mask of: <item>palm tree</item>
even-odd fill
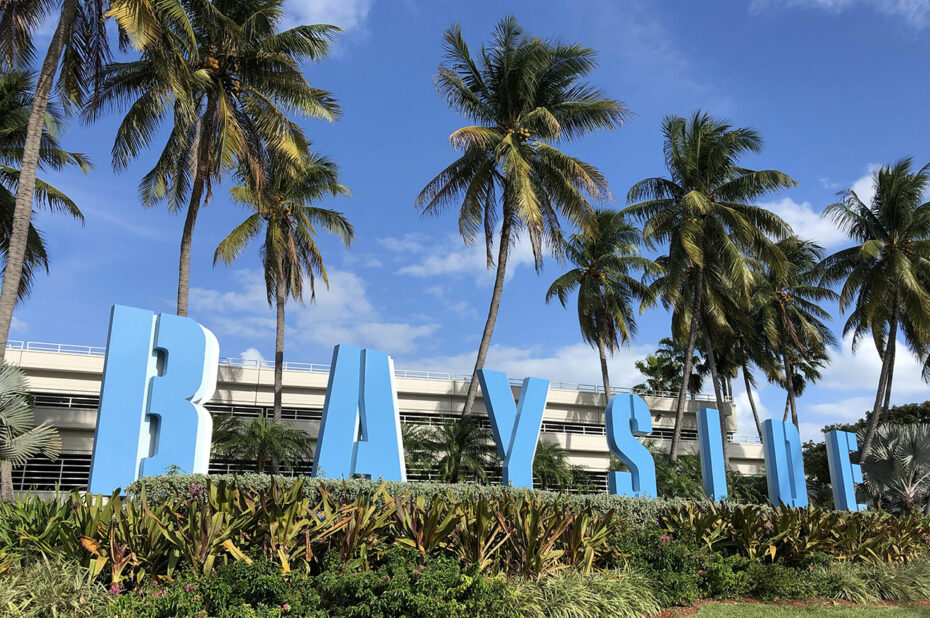
[[[777,268],[783,268],[784,259],[770,238],[786,237],[791,229],[780,217],[765,209],[747,203],[773,192],[796,184],[788,175],[775,170],[751,170],[738,165],[743,154],[761,152],[763,140],[755,129],[735,127],[697,111],[691,118],[669,116],[663,121],[664,149],[669,178],[658,177],[641,180],[630,189],[627,198],[632,204],[625,211],[643,222],[643,235],[647,246],[666,245],[668,252],[662,261],[666,274],[653,284],[654,290],[673,311],[672,330],[674,339],[686,342],[683,369],[676,410],[676,422],[669,457],[674,463],[678,456],[685,401],[698,334],[702,333],[718,407],[722,411],[722,400],[714,355],[713,332],[727,330],[723,307],[734,300],[747,307],[753,281],[752,262],[757,257]]]
[[[159,134],[154,128],[169,117],[173,126],[156,164],[144,177],[139,188],[144,206],[165,201],[172,212],[187,207],[180,248],[177,315],[187,315],[191,249],[193,232],[200,207],[211,200],[213,187],[227,170],[246,168],[256,180],[266,177],[266,151],[297,164],[309,146],[301,128],[287,117],[288,111],[333,121],[340,111],[329,93],[311,86],[300,69],[301,61],[322,59],[339,29],[328,25],[298,26],[285,31],[277,30],[284,17],[281,0],[217,0],[199,3],[182,0],[169,0],[152,5],[154,17],[161,27],[147,38],[139,60],[108,64],[100,92],[87,111],[92,118],[108,107],[129,108],[117,132],[113,150],[113,167],[123,169]],[[143,39],[145,34],[129,15],[120,14],[120,25]]]
[[[17,185],[21,175],[20,168],[23,156],[23,148],[26,137],[33,91],[32,79],[28,73],[17,71],[0,74],[0,254],[5,264],[8,259],[11,239],[13,232]],[[46,113],[45,129],[40,144],[40,167],[58,170],[68,165],[74,165],[85,171],[90,170],[90,164],[84,154],[70,152],[62,149],[58,137],[61,126],[60,116],[55,106],[48,106]],[[27,297],[39,268],[48,271],[48,254],[41,232],[30,223],[25,251],[20,272],[18,300]],[[83,222],[83,215],[75,203],[60,190],[38,178],[35,179],[34,200],[51,211],[67,213]]]
[[[237,201],[245,205],[253,212],[218,244],[214,259],[230,264],[257,235],[263,234],[261,256],[269,305],[273,303],[276,309],[275,368],[274,381],[274,420],[280,422],[281,416],[286,299],[291,297],[302,302],[304,279],[309,281],[311,302],[315,299],[315,279],[318,275],[329,286],[323,260],[316,241],[317,227],[336,235],[348,246],[354,237],[353,227],[340,212],[310,205],[329,196],[349,195],[349,190],[338,182],[336,165],[323,156],[312,155],[296,167],[285,161],[272,161],[267,178],[257,179],[245,172],[246,184],[232,188],[229,193]]]
[[[243,424],[239,418],[230,413],[219,413],[211,412],[212,426],[211,455],[226,455],[235,450],[238,437],[241,433],[243,428]]]
[[[540,440],[537,445],[533,462],[533,477],[541,484],[541,489],[548,490],[553,489],[564,490],[573,485],[575,478],[575,469],[568,461],[569,452],[556,443],[543,440]]]
[[[483,426],[479,418],[470,416],[447,420],[440,425],[424,432],[423,447],[425,451],[432,454],[441,481],[452,483],[467,480],[476,480],[485,481],[487,477],[486,469],[494,464],[497,459],[497,455],[491,430]]]
[[[630,340],[636,331],[635,317],[631,304],[636,299],[642,299],[648,292],[647,286],[630,274],[635,271],[641,271],[645,274],[657,273],[659,268],[653,261],[638,254],[640,232],[626,221],[620,213],[610,210],[596,210],[596,226],[587,233],[576,233],[565,239],[563,252],[575,267],[559,277],[551,284],[546,295],[547,302],[557,296],[564,308],[571,293],[578,289],[577,312],[583,340],[598,349],[605,397],[609,398],[611,394],[606,353],[613,353]]]
[[[14,310],[22,292],[21,279],[25,269],[29,270],[30,248],[35,246],[34,230],[31,226],[33,201],[41,187],[36,178],[40,163],[46,163],[43,145],[47,135],[49,101],[56,74],[60,72],[58,83],[64,102],[71,106],[81,106],[89,92],[99,85],[100,70],[109,57],[106,32],[103,24],[104,2],[93,0],[8,0],[0,4],[0,71],[31,63],[36,53],[33,37],[48,15],[59,11],[58,21],[39,72],[35,89],[31,98],[19,160],[15,204],[9,227],[3,283],[0,289],[0,364],[3,360]],[[131,9],[146,0],[121,0]]]
[[[633,391],[641,393],[660,393],[676,391],[680,388],[684,363],[684,347],[669,338],[663,338],[659,343],[659,347],[654,354],[649,354],[643,359],[634,363],[635,368],[648,378],[645,382],[634,386]],[[691,373],[688,383],[688,391],[692,398],[701,391],[707,371],[707,364],[699,355],[693,354],[691,360]]]
[[[236,438],[232,441],[229,453],[236,458],[255,461],[257,473],[264,473],[266,466],[274,461],[286,468],[293,468],[302,461],[308,460],[312,455],[312,441],[308,435],[288,422],[272,421],[263,417],[259,417],[244,425]]]
[[[877,429],[869,456],[862,463],[866,486],[879,508],[907,514],[930,514],[930,424],[915,424],[907,425],[887,424]]]
[[[489,269],[493,264],[494,227],[500,223],[495,281],[489,310],[462,414],[470,415],[478,389],[477,371],[483,367],[499,309],[510,246],[521,230],[527,232],[539,271],[544,250],[561,251],[560,215],[581,228],[591,228],[595,216],[588,199],[602,200],[609,195],[606,179],[595,167],[558,149],[556,145],[597,130],[618,128],[626,115],[624,106],[582,80],[596,67],[596,52],[580,45],[541,40],[526,34],[513,17],[506,17],[497,24],[491,45],[483,48],[477,62],[472,56],[457,24],[447,29],[444,35],[445,62],[436,75],[437,89],[450,107],[477,124],[455,130],[449,141],[463,154],[430,181],[417,198],[417,207],[425,214],[437,214],[453,203],[459,203],[459,231],[468,245],[483,231]]]
[[[877,170],[873,178],[875,193],[870,204],[865,204],[852,189],[841,193],[842,201],[828,206],[822,213],[843,229],[856,244],[831,255],[823,263],[825,283],[844,282],[838,298],[841,311],[854,307],[844,327],[844,334],[853,333],[853,346],[870,331],[883,362],[871,418],[860,451],[860,460],[865,460],[869,454],[884,400],[891,390],[891,371],[899,326],[910,350],[923,360],[927,360],[930,349],[930,293],[928,271],[930,256],[930,202],[923,202],[923,195],[930,181],[930,165],[915,171],[911,159],[907,158]],[[925,380],[930,374],[930,366],[925,365]]]
[[[835,337],[823,320],[829,319],[830,313],[818,304],[827,301],[835,301],[837,297],[835,292],[818,284],[821,274],[818,267],[824,250],[818,243],[791,236],[776,243],[788,263],[782,268],[764,267],[758,276],[751,302],[755,309],[753,322],[755,331],[761,330],[766,346],[781,360],[792,421],[799,428],[795,387],[795,367],[806,358],[816,359],[826,347],[836,345]]]
[[[25,375],[19,367],[5,364],[0,367],[0,500],[9,501],[13,499],[12,468],[23,465],[40,452],[50,459],[57,459],[61,446],[61,440],[56,428],[45,423],[35,426],[32,400]]]

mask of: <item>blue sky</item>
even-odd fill
[[[329,363],[333,344],[346,343],[383,349],[395,357],[397,367],[470,373],[490,295],[491,275],[485,268],[483,247],[466,247],[457,233],[455,213],[423,220],[412,207],[417,191],[455,156],[446,137],[464,123],[434,92],[432,78],[440,61],[442,29],[459,21],[470,44],[476,48],[503,14],[513,13],[530,33],[586,43],[600,52],[600,67],[591,79],[636,114],[619,131],[591,136],[564,147],[604,171],[620,208],[629,185],[644,177],[664,174],[659,126],[665,113],[686,115],[698,108],[760,130],[767,143],[763,155],[745,159],[746,167],[783,169],[798,181],[798,187],[773,197],[770,205],[801,233],[836,251],[846,241],[818,214],[840,189],[855,186],[868,196],[873,166],[911,155],[920,165],[930,160],[926,123],[930,18],[929,0],[806,0],[734,2],[560,1],[542,2],[335,0],[290,0],[290,19],[297,23],[333,23],[346,29],[331,58],[306,68],[312,84],[333,91],[345,110],[337,124],[301,120],[317,149],[337,161],[354,196],[331,201],[356,225],[357,240],[348,252],[331,239],[321,239],[331,285],[318,293],[318,303],[288,307],[286,360]],[[60,216],[37,216],[51,248],[51,273],[37,282],[32,298],[18,309],[11,338],[104,346],[109,306],[116,303],[174,312],[178,245],[184,217],[139,206],[136,184],[155,159],[153,149],[120,174],[111,172],[109,152],[118,118],[110,115],[90,127],[73,121],[63,138],[66,147],[88,153],[96,164],[94,173],[45,175],[77,201],[87,217],[85,226]],[[574,312],[543,301],[548,284],[567,267],[549,259],[541,276],[535,274],[527,245],[517,245],[487,366],[521,377],[532,375],[559,381],[596,384],[600,381],[596,352],[581,342]],[[273,357],[274,315],[266,302],[256,245],[232,267],[211,265],[215,245],[245,214],[225,194],[227,181],[197,220],[192,261],[191,316],[216,332],[223,357]],[[880,362],[872,346],[865,345],[853,356],[846,341],[819,383],[799,400],[803,436],[816,437],[824,424],[858,417],[872,402]],[[668,334],[668,314],[655,309],[641,316],[639,337],[611,360],[612,384],[630,386],[642,380],[633,365]],[[894,398],[897,403],[928,399],[915,361],[903,349],[898,352]],[[760,385],[763,413],[782,413],[785,395],[774,386]],[[742,389],[737,390],[742,434],[754,432]]]

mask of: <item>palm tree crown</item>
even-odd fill
[[[660,261],[666,273],[653,284],[653,290],[672,311],[672,338],[687,342],[670,459],[677,459],[685,400],[691,368],[690,363],[698,334],[702,333],[718,407],[723,408],[714,355],[713,332],[727,330],[726,309],[731,301],[747,308],[754,278],[753,263],[759,258],[778,270],[784,268],[784,258],[771,239],[786,237],[791,229],[779,216],[750,202],[779,189],[796,185],[790,177],[776,170],[753,170],[742,167],[738,161],[744,154],[761,152],[763,140],[754,129],[735,127],[697,111],[689,118],[670,116],[663,121],[664,151],[669,177],[648,178],[635,184],[628,193],[628,201],[633,203],[625,211],[643,222],[643,235],[647,246],[667,245],[667,253]]]
[[[187,213],[182,239],[179,269],[178,314],[187,315],[190,245],[199,207],[212,197],[212,188],[224,171],[246,167],[255,178],[264,178],[268,150],[297,164],[309,145],[302,129],[286,116],[290,112],[333,121],[340,111],[329,93],[311,86],[300,69],[300,61],[322,59],[338,29],[332,26],[298,26],[285,31],[277,30],[283,19],[282,0],[221,0],[205,3],[170,0],[153,6],[153,15],[159,25],[154,33],[123,12],[118,13],[121,25],[144,41],[140,60],[111,63],[106,70],[100,95],[87,110],[92,117],[104,108],[129,106],[113,145],[113,166],[121,170],[150,143],[160,122],[170,117],[173,127],[154,167],[144,177],[139,187],[144,205],[166,201],[171,210],[181,209],[187,201]]]
[[[914,171],[912,159],[908,158],[877,170],[873,178],[874,196],[867,205],[852,189],[841,193],[842,201],[829,206],[822,212],[844,230],[856,244],[831,255],[823,263],[825,284],[842,282],[839,298],[841,311],[853,307],[843,334],[853,333],[853,345],[870,332],[882,358],[882,367],[871,422],[860,451],[860,458],[864,460],[870,449],[882,406],[890,398],[897,331],[900,325],[909,349],[925,362],[924,378],[930,378],[930,236],[930,202],[925,202],[923,196],[930,182],[930,165]]]
[[[488,318],[479,348],[475,371],[483,366],[498,311],[510,243],[515,235],[526,230],[539,269],[545,248],[559,253],[562,239],[559,217],[563,216],[577,226],[587,228],[593,224],[593,211],[588,199],[602,200],[609,195],[605,178],[593,165],[562,152],[555,143],[571,140],[594,131],[619,127],[626,114],[624,106],[582,80],[596,68],[595,51],[579,45],[543,40],[528,35],[511,16],[499,22],[490,45],[483,47],[477,59],[473,57],[457,24],[444,34],[445,61],[436,75],[437,90],[451,108],[476,124],[458,129],[450,137],[451,144],[463,154],[441,172],[419,194],[416,205],[426,214],[437,214],[449,205],[459,204],[459,231],[469,245],[483,231],[489,268],[495,262],[492,253],[495,228],[500,223],[496,277]],[[469,414],[478,388],[473,375],[463,412]]]
[[[0,254],[5,267],[12,234],[16,197],[33,92],[33,79],[28,73],[16,71],[0,74]],[[76,166],[86,173],[92,166],[85,155],[62,149],[59,138],[61,119],[56,106],[50,106],[46,112],[45,128],[40,142],[39,159],[39,168],[59,170],[67,166]],[[41,232],[30,223],[20,279],[18,296],[20,300],[28,296],[38,269],[48,269],[48,253]],[[83,222],[83,215],[72,199],[55,187],[37,178],[34,190],[34,202],[54,212],[64,212]]]
[[[761,333],[764,345],[775,357],[781,357],[792,418],[795,425],[799,424],[796,402],[795,376],[797,367],[804,368],[812,363],[804,361],[825,355],[825,347],[836,345],[836,339],[825,322],[831,314],[818,303],[836,300],[837,295],[831,290],[820,285],[821,274],[819,264],[823,250],[818,243],[791,236],[776,243],[786,260],[785,267],[780,269],[768,267],[759,274],[752,298],[754,331]]]
[[[626,221],[621,213],[610,210],[597,210],[595,227],[587,233],[576,233],[565,239],[563,251],[568,261],[575,266],[552,283],[546,294],[547,302],[556,296],[565,307],[570,293],[577,289],[577,312],[583,340],[599,349],[605,393],[611,395],[606,363],[606,352],[614,352],[636,334],[636,322],[632,305],[635,300],[643,298],[648,292],[647,286],[631,274],[635,272],[658,273],[658,267],[652,260],[638,255],[640,232]]]

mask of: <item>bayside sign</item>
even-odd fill
[[[192,319],[116,305],[111,310],[106,356],[88,488],[91,493],[109,493],[144,476],[161,474],[172,465],[195,474],[208,472],[213,420],[203,404],[211,398],[216,386],[219,346],[213,334]],[[338,344],[334,351],[312,470],[313,476],[338,479],[360,476],[405,482],[406,474],[392,358],[383,352]],[[550,382],[537,378],[525,378],[516,402],[508,378],[502,371],[480,370],[478,376],[498,453],[503,461],[503,484],[532,489],[532,466]],[[609,489],[612,494],[639,497],[657,497],[655,465],[651,454],[637,438],[652,432],[651,414],[645,401],[637,394],[619,394],[608,400],[604,417],[609,451],[624,462],[629,471],[609,473]],[[808,506],[799,434],[794,424],[768,419],[763,426],[763,446],[770,503],[797,507]],[[704,408],[696,413],[703,484],[708,497],[715,501],[725,500],[727,491],[719,411]],[[860,467],[850,462],[849,454],[857,449],[855,434],[833,430],[825,435],[835,507],[841,510],[864,510],[855,500],[855,484],[862,480]]]

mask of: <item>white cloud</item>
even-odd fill
[[[830,364],[823,372],[823,378],[816,386],[842,392],[871,391],[873,395],[877,388],[881,366],[881,360],[870,338],[862,342],[854,355],[851,349],[851,334],[843,338],[842,347],[832,355]],[[920,361],[904,346],[899,336],[896,349],[892,394],[893,401],[898,396],[903,396],[907,399],[917,395],[927,397],[930,393],[930,387],[921,379],[922,367]],[[861,416],[861,409],[855,417]]]
[[[290,22],[297,24],[328,24],[337,26],[346,31],[363,28],[374,0],[288,0],[285,4],[285,10]]]
[[[377,348],[393,353],[412,352],[423,339],[435,333],[440,327],[439,323],[425,319],[409,321],[385,321],[367,296],[367,287],[363,279],[354,273],[336,269],[328,269],[329,288],[318,282],[315,302],[304,305],[289,301],[287,310],[288,340],[307,341],[327,347],[340,343]],[[267,302],[263,278],[259,270],[237,270],[232,273],[239,289],[232,290],[192,289],[191,305],[196,311],[205,313],[204,324],[218,333],[253,339],[272,337],[275,329],[275,320]],[[305,283],[305,289],[309,295],[309,284]]]
[[[869,205],[875,194],[874,179],[874,173],[880,168],[880,164],[871,163],[867,165],[867,170],[866,174],[859,178],[852,184],[851,188],[863,203]]]
[[[10,327],[10,331],[13,333],[24,333],[28,331],[29,327],[27,322],[13,315]]]
[[[253,361],[256,363],[260,363],[265,360],[265,359],[261,353],[256,347],[251,347],[240,353],[240,358],[247,361]]]
[[[910,26],[916,29],[921,29],[930,24],[930,0],[753,0],[750,4],[750,11],[759,11],[775,8],[802,8],[823,10],[834,14],[838,14],[859,6],[869,7],[881,14],[890,17],[901,19]]]
[[[761,206],[770,210],[784,219],[793,229],[795,233],[804,238],[816,241],[828,249],[842,244],[848,240],[846,234],[834,224],[831,220],[822,218],[819,211],[814,208],[810,202],[799,203],[787,197],[779,201],[761,204]]]
[[[548,379],[554,384],[561,382],[596,386],[602,383],[599,358],[596,350],[584,343],[579,343],[552,349],[541,346],[522,347],[502,345],[491,345],[485,364],[487,368],[506,372],[510,378],[538,377]],[[643,378],[633,363],[655,350],[655,344],[640,344],[623,348],[607,361],[612,386],[630,387],[642,382]],[[476,352],[470,351],[459,355],[419,359],[398,366],[405,368],[451,372],[457,375],[470,375],[474,367]]]
[[[396,273],[421,278],[456,275],[472,276],[476,278],[476,283],[480,285],[493,281],[495,274],[495,267],[488,268],[485,245],[482,238],[471,245],[465,245],[459,236],[452,234],[435,237],[413,234],[408,234],[399,238],[385,238],[380,241],[383,246],[393,252],[404,256],[406,262],[415,257],[414,261],[398,269]],[[534,260],[530,243],[521,236],[511,243],[507,264],[506,280],[512,279],[516,269],[522,266],[534,266]],[[497,257],[497,241],[491,251],[493,256]]]

